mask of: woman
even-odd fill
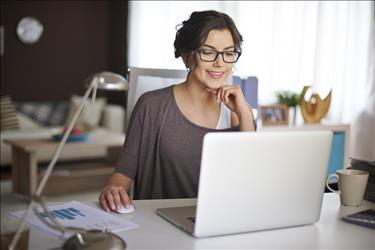
[[[246,101],[240,87],[236,85],[226,85],[225,81],[232,72],[233,66],[240,56],[242,38],[231,18],[225,14],[214,11],[203,11],[193,12],[188,20],[184,22],[177,32],[174,44],[176,58],[181,57],[188,71],[187,77],[184,82],[161,89],[145,93],[138,100],[131,117],[123,150],[114,173],[101,193],[99,199],[101,206],[107,211],[119,209],[123,205],[128,208],[132,202],[127,193],[134,179],[134,199],[173,198],[180,198],[197,197],[200,162],[203,137],[207,132],[232,131],[255,131],[252,109]]]

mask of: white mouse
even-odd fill
[[[135,210],[135,206],[132,204],[130,204],[129,208],[127,208],[123,205],[122,204],[120,209],[113,210],[116,212],[122,214],[130,213],[134,211]]]

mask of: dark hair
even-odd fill
[[[188,20],[184,21],[181,26],[177,31],[174,43],[175,55],[176,59],[184,54],[188,54],[194,51],[200,47],[204,42],[207,38],[209,32],[214,29],[228,29],[231,33],[233,38],[236,51],[241,52],[241,44],[243,40],[241,35],[237,29],[232,18],[225,14],[212,10],[207,11],[193,12]]]

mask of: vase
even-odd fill
[[[291,106],[293,107],[289,107],[289,118],[290,116],[289,123],[291,125],[296,125],[297,113],[297,106]]]

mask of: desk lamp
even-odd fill
[[[92,93],[91,100],[95,103],[96,94],[97,90],[102,90],[123,91],[128,90],[128,81],[123,77],[121,75],[110,72],[100,72],[89,77],[85,82],[89,82],[86,92],[79,106],[75,112],[73,117],[68,125],[58,146],[55,151],[44,175],[35,193],[31,198],[31,201],[23,217],[20,225],[8,249],[14,249],[23,230],[25,225],[25,220],[32,209],[36,215],[48,226],[63,233],[74,233],[74,235],[65,242],[63,249],[85,249],[98,248],[105,249],[126,249],[126,244],[122,239],[111,232],[98,230],[87,230],[76,228],[65,227],[61,225],[51,216],[43,202],[41,195],[48,179],[61,153],[70,133],[74,126],[87,102],[90,95]],[[38,212],[35,206],[38,202],[41,206],[50,216],[48,217],[50,221],[40,217]]]

